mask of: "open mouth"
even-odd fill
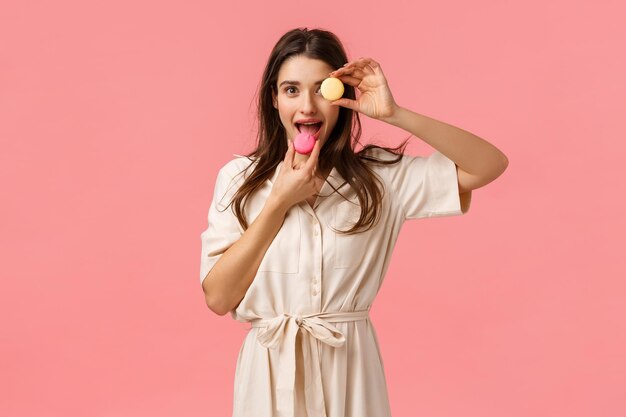
[[[324,122],[318,122],[320,123],[311,124],[307,124],[295,123],[296,127],[300,133],[305,132],[310,134],[311,135],[315,136],[320,130],[323,123]]]

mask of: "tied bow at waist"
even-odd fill
[[[299,330],[303,329],[303,336],[308,333],[309,337],[302,337],[302,346],[304,365],[304,381],[306,406],[309,417],[326,417],[325,406],[321,376],[321,366],[319,360],[319,353],[316,339],[333,347],[339,347],[345,344],[345,336],[330,322],[344,322],[368,319],[370,310],[363,311],[319,313],[301,316],[286,314],[269,319],[258,319],[251,321],[251,325],[258,328],[257,339],[264,346],[271,349],[278,349],[279,355],[279,371],[276,388],[277,408],[280,417],[294,417],[294,394],[296,367],[296,337]]]

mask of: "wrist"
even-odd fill
[[[383,121],[392,125],[397,126],[400,118],[401,113],[405,110],[404,108],[396,104],[393,108],[391,114],[381,119]]]
[[[277,199],[275,198],[269,197],[266,202],[264,208],[264,210],[266,210],[273,213],[279,214],[284,216],[289,209],[286,205]]]

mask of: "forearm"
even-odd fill
[[[206,302],[210,309],[220,315],[224,315],[237,306],[244,296],[247,290],[252,283],[262,260],[267,250],[283,223],[287,209],[269,199],[263,209],[239,239],[222,255],[204,280],[202,285],[205,295]]]
[[[424,116],[402,107],[398,106],[390,117],[382,120],[403,129],[424,141],[453,161],[463,170],[474,175],[489,178],[494,178],[500,175],[508,163],[506,156],[497,148],[483,139],[467,131],[443,122]]]

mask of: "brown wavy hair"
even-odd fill
[[[262,77],[258,98],[258,119],[257,148],[245,156],[252,161],[258,161],[256,167],[239,188],[229,205],[233,203],[235,214],[244,230],[249,228],[243,212],[244,200],[262,186],[273,174],[279,163],[283,160],[288,148],[288,139],[277,110],[273,105],[272,92],[278,94],[277,88],[278,74],[282,65],[286,60],[295,56],[301,56],[324,61],[333,68],[341,68],[348,60],[344,48],[337,36],[328,31],[317,29],[298,28],[286,32],[278,41],[271,52]],[[382,193],[377,184],[384,188],[382,182],[368,164],[394,164],[400,161],[410,137],[404,140],[398,147],[392,148],[369,144],[358,152],[354,153],[354,146],[360,144],[361,124],[358,113],[350,109],[340,106],[337,122],[320,151],[318,172],[328,172],[334,166],[356,193],[361,207],[361,214],[357,223],[350,230],[340,232],[349,234],[367,230],[375,225],[380,215]],[[366,154],[372,148],[383,149],[397,156],[394,160],[381,160]],[[345,90],[343,98],[356,99],[354,87],[344,84]],[[333,187],[342,197],[346,197]],[[254,164],[250,164],[242,173]]]

